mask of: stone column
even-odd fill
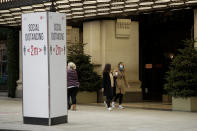
[[[197,41],[197,9],[194,9],[194,40]],[[195,48],[197,48],[197,42],[195,42],[194,45]]]
[[[16,96],[18,98],[22,98],[22,33],[23,32],[19,31],[19,80],[17,81]]]
[[[86,44],[84,50],[85,53],[90,55],[91,57],[91,61],[94,65],[94,71],[95,71],[100,74],[102,74],[101,71],[102,73],[101,64],[102,64],[101,60],[103,53],[102,51],[101,53],[101,25],[100,21],[93,21],[89,22],[84,22],[83,25],[83,43],[85,43]]]

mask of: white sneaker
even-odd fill
[[[115,108],[115,102],[112,102],[112,108]]]
[[[105,100],[104,103],[105,107],[107,107],[107,104]]]
[[[125,108],[121,105],[119,105],[119,109],[123,109]]]
[[[110,111],[112,111],[112,108],[110,107],[107,109]]]

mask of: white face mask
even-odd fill
[[[119,68],[120,71],[123,71],[124,67],[123,65],[120,65]]]
[[[118,74],[117,70],[115,73],[115,76],[119,75]]]

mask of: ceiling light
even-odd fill
[[[83,18],[85,16],[74,16],[71,18]]]
[[[167,3],[171,1],[169,0],[158,0],[154,2],[158,4],[161,3]]]
[[[125,9],[124,12],[128,12],[137,11],[137,9]]]
[[[129,3],[136,3],[140,1],[138,0],[127,0],[124,2]]]
[[[35,4],[37,5],[32,5],[33,8],[37,8],[44,7],[44,5],[42,4]]]
[[[157,5],[153,6],[153,8],[163,8],[168,6],[166,5]]]
[[[12,15],[21,15],[23,13],[19,12],[13,12]]]
[[[11,26],[20,26],[17,24],[10,24],[12,25],[8,25]]]
[[[151,7],[141,7],[137,9],[141,10],[147,10],[153,8]]]
[[[101,8],[97,9],[97,11],[109,11],[111,9],[107,8]]]
[[[110,4],[101,4],[97,5],[97,7],[103,7],[110,6]]]
[[[171,9],[173,10],[169,10],[172,11],[178,11],[182,9]]]
[[[194,0],[190,1],[184,2],[188,4],[197,3],[197,0]]]
[[[4,19],[8,21],[9,20],[13,20],[15,19],[11,17],[10,18],[6,18]]]
[[[97,2],[92,0],[91,0],[87,0],[82,3],[86,5],[92,4],[95,4]]]
[[[83,12],[88,13],[95,13],[97,11],[95,10],[86,10]]]
[[[0,13],[9,13],[11,11],[7,10],[0,10]]]
[[[70,1],[66,0],[60,0],[55,2],[58,4],[62,4],[67,3]]]
[[[111,14],[107,12],[103,12],[105,13],[98,13],[98,15],[106,15]]]
[[[16,21],[7,21],[8,24],[16,23]]]
[[[18,8],[12,8],[8,10],[12,11],[20,11],[22,9]]]
[[[91,8],[95,9],[97,7],[95,6],[85,6],[82,8],[87,9],[93,9]]]
[[[29,13],[33,13],[35,11],[23,11],[23,13],[26,13],[24,14]]]
[[[113,6],[115,7],[111,7],[111,9],[121,9],[125,7],[123,6]]]
[[[0,22],[0,24],[7,24],[7,22]]]
[[[85,13],[83,12],[72,12],[72,15],[83,15]]]
[[[168,4],[171,6],[177,6],[185,4],[182,2],[178,2],[180,3],[174,3]]]
[[[79,11],[83,10],[83,8],[71,8],[72,11]]]
[[[51,6],[52,2],[48,2],[43,4],[46,6]]]
[[[152,2],[143,2],[138,5],[144,6],[147,5],[152,5],[154,3]]]
[[[81,0],[68,0],[71,2],[81,2]]]
[[[44,9],[34,9],[35,12],[43,12],[47,10]]]
[[[124,4],[124,2],[112,2],[111,5],[119,5]]]
[[[68,14],[65,15],[67,16],[72,16],[72,14],[70,13]]]
[[[112,11],[109,13],[122,13],[124,11]]]
[[[86,14],[85,17],[97,16],[96,15],[96,14]]]
[[[25,6],[23,7],[19,7],[23,10],[33,9],[32,8],[32,6]]]
[[[11,17],[13,15],[11,14],[1,14],[1,16],[6,17]]]
[[[137,4],[128,4],[130,5],[125,5],[125,7],[128,7],[126,8],[131,7],[137,7],[139,5]]]
[[[17,19],[21,19],[21,16],[16,16],[13,18]]]
[[[59,5],[58,8],[69,8],[71,6],[69,5]]]
[[[50,7],[46,7],[45,10],[48,11],[50,10]]]
[[[69,10],[61,10],[58,12],[63,13],[67,13],[71,11]]]
[[[97,0],[97,2],[110,2],[112,0]]]
[[[71,3],[70,6],[82,6],[84,4],[80,3]]]

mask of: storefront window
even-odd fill
[[[0,90],[4,90],[8,89],[6,88],[8,75],[7,64],[7,56],[6,43],[8,43],[4,40],[5,41],[0,41]]]

